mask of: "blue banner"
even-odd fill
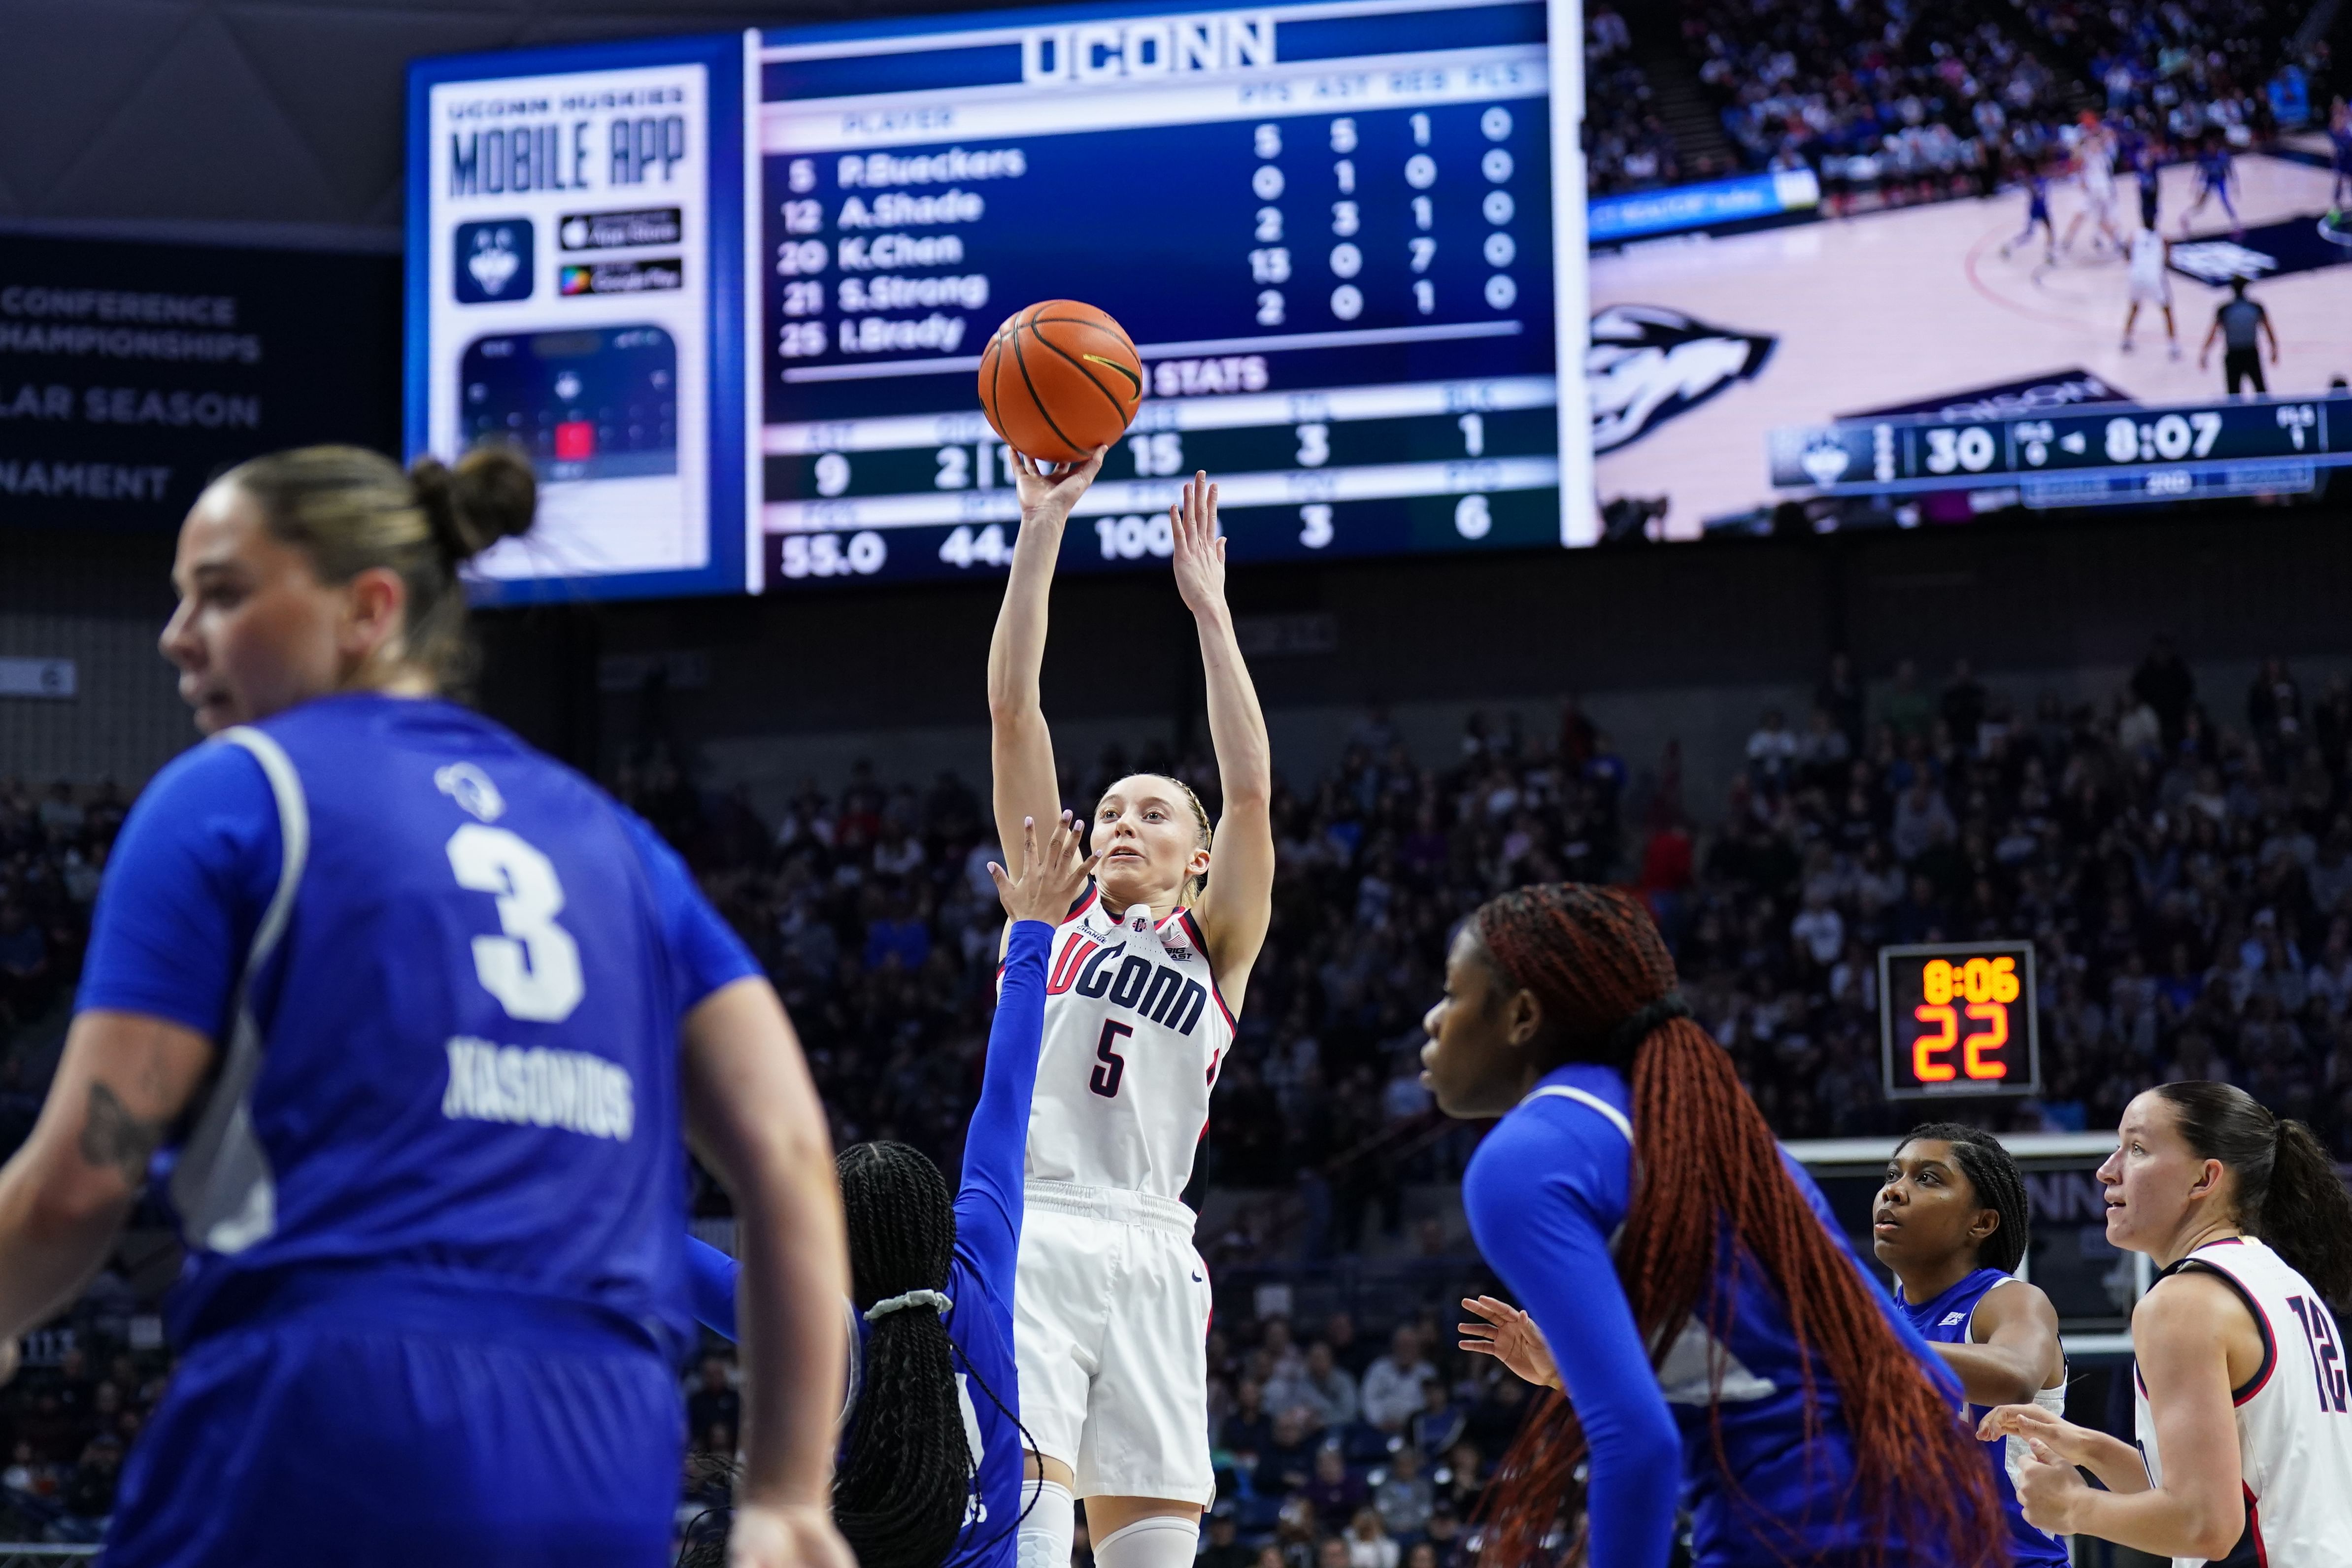
[[[1753,220],[1816,207],[1820,198],[1819,183],[1810,168],[1748,176],[1665,190],[1629,193],[1592,200],[1588,206],[1588,240],[1595,245]]]

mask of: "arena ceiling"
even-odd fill
[[[717,31],[877,14],[978,8],[968,0],[789,0],[762,7],[627,0],[0,0],[0,226],[52,230],[395,246],[401,224],[404,64],[417,57],[574,40]]]

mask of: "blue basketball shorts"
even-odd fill
[[[190,1348],[126,1467],[103,1560],[110,1568],[293,1568],[331,1563],[341,1568],[478,1563],[507,1568],[655,1568],[666,1563],[681,1479],[683,1417],[672,1370],[653,1345],[563,1322],[493,1322],[477,1334],[373,1324],[338,1325],[307,1314],[211,1334]]]

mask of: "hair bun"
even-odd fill
[[[533,524],[536,501],[536,477],[529,460],[512,445],[492,442],[469,448],[452,467],[429,455],[418,457],[409,467],[409,476],[436,539],[453,566],[468,560],[503,538],[524,536]]]

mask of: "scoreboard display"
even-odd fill
[[[1887,946],[1879,952],[1879,988],[1885,1092],[1890,1099],[2032,1094],[2041,1091],[2032,946],[2026,941]]]
[[[1103,308],[1135,339],[1147,397],[1065,537],[1066,570],[1150,569],[1172,551],[1166,509],[1195,469],[1217,479],[1232,559],[1242,562],[1597,543],[1585,376],[1585,208],[1579,143],[1582,22],[1577,0],[1299,0],[1229,12],[1124,5],[827,25],[667,45],[616,45],[425,62],[412,69],[410,446],[448,454],[475,439],[515,439],[531,449],[555,504],[540,529],[488,564],[492,593],[511,595],[535,570],[586,595],[797,588],[837,581],[972,576],[1005,569],[1019,522],[1012,456],[979,411],[979,353],[998,324],[1026,304],[1067,298]]]
[[[1170,554],[1167,507],[1196,468],[1218,479],[1233,559],[1253,560],[1561,544],[1581,523],[1563,517],[1563,497],[1590,498],[1589,481],[1563,481],[1564,424],[1582,434],[1579,345],[1556,343],[1553,321],[1582,315],[1557,298],[1559,247],[1581,259],[1580,188],[1555,201],[1552,22],[1540,0],[1344,0],[1234,12],[967,16],[946,33],[892,25],[772,32],[761,43],[761,564],[769,585],[842,576],[956,576],[1003,566],[1019,514],[1010,454],[982,419],[973,386],[982,347],[998,321],[1039,298],[1075,298],[1107,309],[1134,337],[1146,367],[1147,402],[1073,520],[1063,565],[1108,568]]]
[[[1886,417],[1773,430],[1767,440],[1773,486],[1818,494],[1933,492],[2000,486],[2017,486],[2027,506],[2052,507],[2310,490],[2321,468],[2352,465],[2352,400],[2331,396],[2263,399],[2179,406],[2114,405],[2021,417],[1971,420],[1937,416]]]

